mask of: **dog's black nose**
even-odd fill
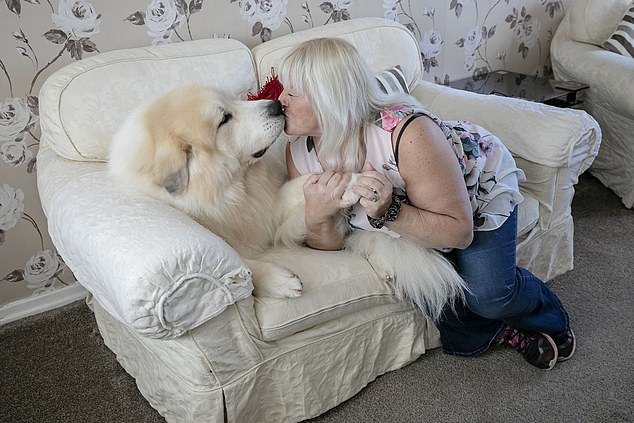
[[[275,100],[267,106],[267,110],[270,115],[273,116],[278,116],[283,114],[283,110],[281,102]]]

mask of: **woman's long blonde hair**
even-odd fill
[[[278,76],[283,86],[307,97],[315,111],[321,131],[318,157],[324,170],[359,172],[363,166],[366,154],[365,139],[365,130],[367,126],[375,123],[380,111],[398,104],[413,111],[422,110],[422,105],[413,97],[406,94],[387,95],[381,91],[374,75],[353,45],[343,39],[335,38],[318,38],[303,42],[288,53],[281,61]]]

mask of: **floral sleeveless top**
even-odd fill
[[[464,177],[473,212],[474,231],[490,231],[498,228],[503,224],[523,198],[519,191],[518,182],[526,180],[523,171],[517,168],[513,158],[500,139],[483,128],[466,121],[443,121],[426,111],[419,113],[430,118],[439,126],[453,150]],[[377,119],[378,125],[372,125],[366,131],[366,162],[370,162],[376,171],[382,171],[393,185],[395,195],[406,196],[406,185],[400,174],[392,146],[391,133],[403,118],[411,114],[411,110],[407,110],[397,107],[392,107],[380,113]],[[314,145],[308,137],[300,137],[292,142],[290,149],[292,160],[300,174],[323,173]],[[364,209],[357,202],[350,215],[350,224],[355,229],[378,230],[370,226]],[[401,236],[384,226],[380,231],[395,237]]]

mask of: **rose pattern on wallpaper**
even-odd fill
[[[418,40],[424,69],[425,73],[429,73],[432,67],[438,67],[439,65],[437,58],[441,52],[444,41],[441,33],[435,29],[435,17],[436,9],[424,7],[421,15],[431,20],[431,28],[424,32],[422,31],[414,17],[415,13],[412,8],[411,0],[383,0],[384,18],[398,22],[402,24],[410,30]]]
[[[215,0],[147,0],[131,10],[127,2],[99,2],[84,0],[5,0],[5,12],[21,18],[6,29],[7,40],[2,40],[3,47],[13,43],[14,49],[3,49],[0,55],[0,150],[0,165],[23,172],[25,178],[35,178],[37,152],[39,147],[39,105],[37,89],[45,78],[64,64],[98,52],[96,39],[108,36],[109,25],[95,5],[106,10],[108,20],[128,23],[131,31],[142,30],[149,46],[212,37],[236,37],[247,44],[265,42],[276,36],[364,16],[379,16],[402,23],[418,39],[424,71],[423,78],[443,84],[468,74],[475,83],[491,71],[506,68],[508,63],[527,63],[526,73],[550,74],[548,45],[569,0],[368,0],[355,2],[351,0]],[[4,283],[21,283],[35,295],[60,288],[74,281],[65,264],[51,245],[46,245],[42,232],[47,222],[36,222],[34,210],[26,210],[24,188],[0,181],[0,249],[21,241],[14,231],[26,229],[39,244],[22,262],[13,264],[0,278],[0,292]],[[221,4],[225,11],[220,19],[231,19],[238,33],[217,35],[204,19],[218,15]],[[50,15],[50,26],[35,30],[25,25],[30,15],[36,13]],[[7,63],[27,69],[26,83],[15,84],[17,72]],[[42,36],[49,48],[35,47],[31,41]],[[116,48],[130,47],[122,40]],[[538,61],[538,70],[527,64]]]
[[[178,30],[182,23],[185,22],[189,40],[193,40],[190,22],[190,17],[202,10],[204,0],[191,0],[189,4],[184,0],[151,0],[145,11],[137,11],[128,16],[125,20],[137,26],[146,25],[147,33],[152,39],[152,45],[172,43],[171,35],[175,34],[179,41],[186,41]],[[288,11],[288,0],[230,0],[230,3],[237,3],[240,17],[251,25],[251,36],[259,36],[261,42],[269,41],[272,37],[273,31],[277,30],[284,23],[288,26],[290,33],[295,32],[295,28],[287,15]],[[348,9],[353,0],[335,0],[319,3],[319,9],[328,16],[324,24],[351,19]],[[303,11],[302,20],[312,28],[314,23],[308,2],[304,1],[300,5]],[[223,34],[224,37],[230,38],[231,34]],[[211,36],[218,37],[215,33]]]
[[[184,41],[184,38],[178,33],[177,29],[183,20],[185,20],[190,38],[192,40],[190,25],[190,19],[192,15],[198,12],[202,9],[203,0],[193,0],[189,5],[183,0],[153,0],[148,3],[145,11],[137,11],[124,19],[135,25],[145,25],[147,29],[147,34],[152,40],[151,45],[168,44],[172,42],[172,34],[175,34],[179,40]]]
[[[24,194],[22,190],[14,188],[4,183],[0,188],[0,245],[5,241],[5,232],[11,229],[22,219],[30,223],[38,233],[42,250],[36,253],[28,259],[24,268],[16,269],[3,277],[2,281],[12,283],[26,281],[26,286],[33,291],[33,295],[39,295],[55,289],[55,282],[59,281],[62,285],[68,285],[61,278],[66,266],[55,250],[45,250],[43,236],[35,220],[28,214],[24,212]]]
[[[27,168],[29,173],[33,172],[35,164],[34,154],[29,148],[35,147],[36,144],[29,146],[26,141],[26,134],[30,132],[35,126],[38,120],[36,105],[37,101],[35,97],[26,100],[18,97],[10,97],[0,102],[0,139],[3,143],[0,146],[0,156],[4,162],[14,167],[18,167],[27,163]]]
[[[5,164],[15,167],[26,167],[26,174],[32,174],[36,169],[36,153],[39,146],[38,129],[39,104],[38,97],[32,93],[36,83],[42,74],[48,69],[66,52],[75,60],[80,60],[85,52],[91,53],[99,50],[90,38],[99,32],[101,16],[89,1],[81,0],[59,0],[56,14],[50,1],[51,17],[54,27],[43,34],[46,40],[62,47],[43,67],[36,52],[21,28],[16,29],[12,34],[15,41],[19,43],[16,49],[17,53],[31,61],[34,74],[25,97],[15,97],[13,83],[4,63],[0,58],[0,66],[8,83],[10,97],[3,99],[0,105],[0,156]],[[0,281],[11,283],[24,281],[34,296],[54,290],[58,284],[65,286],[69,284],[61,278],[66,267],[63,261],[55,249],[46,249],[42,232],[34,218],[24,211],[24,194],[22,190],[3,183],[0,193],[0,245],[4,244],[8,236],[6,232],[13,228],[21,218],[32,225],[39,237],[41,250],[34,253],[27,261],[23,268],[15,269],[3,277]],[[20,15],[22,8],[19,0],[6,0],[7,6],[13,13]],[[26,1],[32,4],[39,4],[38,0]]]
[[[22,217],[24,210],[23,199],[24,201],[24,194],[22,190],[18,189],[17,190],[5,183],[0,190],[0,241],[4,242],[5,231],[7,231],[15,226]]]
[[[7,6],[9,10],[17,15],[20,15],[22,9],[21,0],[5,0]],[[40,4],[39,0],[25,0],[26,3],[35,4]],[[50,1],[51,0],[47,0],[47,2],[51,9],[51,11],[53,11],[53,7]]]
[[[497,29],[497,23],[487,27],[487,20],[496,7],[500,6],[502,0],[497,1],[489,7],[481,21],[477,2],[452,0],[450,7],[455,13],[456,18],[461,19],[466,5],[469,8],[473,8],[475,16],[475,25],[468,30],[465,36],[456,41],[456,45],[462,48],[465,56],[464,65],[467,71],[472,72],[472,76],[475,81],[485,76],[494,69],[489,56],[488,46],[489,40],[495,36]],[[509,4],[509,0],[504,0],[505,4]],[[495,59],[499,60],[502,58],[498,55]]]
[[[471,73],[472,77],[475,81],[482,79],[489,73],[494,70],[506,68],[506,52],[496,52],[495,62],[489,57],[488,44],[497,32],[497,22],[487,27],[487,21],[498,7],[510,4],[510,0],[502,0],[490,1],[481,21],[480,6],[483,2],[475,0],[451,0],[449,4],[449,11],[453,11],[457,20],[464,19],[465,8],[472,9],[475,15],[475,25],[466,31],[464,36],[456,41],[455,45],[463,49],[465,70]],[[424,7],[420,15],[431,20],[431,27],[423,32],[413,16],[411,0],[383,0],[384,18],[397,21],[403,24],[418,38],[425,73],[430,73],[431,69],[439,66],[438,58],[443,47],[444,42],[442,34],[435,29],[435,8]],[[540,37],[543,22],[527,13],[527,8],[523,6],[519,9],[513,7],[512,12],[506,16],[505,21],[519,43],[518,51],[523,59],[527,58],[530,51],[537,43],[540,51],[538,57],[542,57]],[[562,1],[539,0],[552,20],[558,14],[563,14],[564,8]],[[446,73],[442,79],[434,75],[434,82],[447,85],[450,81],[450,76]],[[542,70],[543,75],[551,76],[550,67],[546,66]],[[549,29],[548,44],[553,34]]]
[[[282,22],[286,22],[289,26],[292,33],[294,30],[290,20],[286,17],[287,13],[288,0],[280,0],[276,1],[266,0],[238,0],[237,2],[240,9],[240,16],[252,25],[251,36],[259,35],[263,42],[271,39],[272,32],[280,27]],[[237,0],[232,0],[233,4]]]

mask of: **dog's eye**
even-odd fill
[[[232,118],[232,114],[227,112],[224,112],[223,117],[220,123],[219,122],[219,127],[220,127],[225,124]]]

